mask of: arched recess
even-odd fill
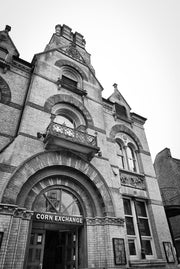
[[[9,87],[5,80],[0,76],[0,103],[8,104],[11,100],[11,92]]]
[[[44,110],[49,113],[51,113],[54,106],[59,103],[66,103],[74,106],[78,110],[80,110],[86,120],[88,128],[90,126],[94,126],[94,124],[92,118],[90,114],[83,104],[78,100],[72,96],[71,95],[63,94],[57,94],[52,96],[47,99],[44,105]]]
[[[143,149],[142,145],[139,139],[134,133],[134,132],[127,127],[123,125],[119,124],[114,126],[113,126],[110,132],[109,138],[110,137],[111,139],[115,139],[116,135],[121,132],[123,132],[129,135],[136,143],[139,149]]]
[[[80,200],[85,200],[85,206],[84,211],[86,216],[115,216],[115,214],[112,200],[106,183],[98,171],[92,165],[73,153],[68,151],[49,151],[38,154],[27,161],[13,174],[3,194],[2,203],[11,204],[15,204],[20,207],[25,207],[30,210],[36,197],[41,192],[50,186],[63,186],[75,191]]]
[[[83,79],[84,80],[88,81],[87,75],[85,73],[79,66],[72,62],[67,60],[62,60],[64,59],[56,61],[55,65],[61,68],[63,66],[69,66],[75,69],[79,72]]]

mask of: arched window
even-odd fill
[[[72,120],[73,119],[70,119],[65,116],[61,115],[57,115],[54,120],[54,122],[68,127],[73,128],[74,128],[74,124]]]
[[[62,86],[64,86],[66,88],[72,89],[72,90],[76,88],[81,89],[83,88],[83,80],[81,74],[74,68],[70,66],[66,65],[63,65],[61,69],[61,80]]]
[[[125,154],[123,146],[124,148],[124,146],[122,142],[123,141],[117,140],[116,145],[116,151],[118,159],[118,166],[123,169],[125,169]]]
[[[62,215],[68,215],[72,216],[74,215],[78,216],[82,215],[82,211],[78,199],[70,192],[69,191],[62,188],[53,188],[49,190],[48,190],[42,194],[39,195],[36,200],[33,207],[34,211],[42,212],[57,213],[61,214]]]
[[[55,117],[53,121],[56,123],[67,126],[67,127],[72,128],[72,129],[77,128],[80,126],[85,126],[86,128],[86,122],[84,117],[81,112],[78,109],[71,105],[67,103],[57,103],[52,109],[52,113]]]
[[[137,159],[137,155],[138,149],[135,143],[131,137],[126,134],[122,133],[119,133],[116,138],[116,152],[118,160],[118,165],[120,169],[123,169],[128,170],[134,172],[139,172],[139,168]]]

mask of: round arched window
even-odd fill
[[[40,194],[37,198],[34,205],[34,211],[42,212],[57,213],[63,215],[74,215],[79,216],[77,215],[82,215],[82,211],[78,200],[73,194],[68,191],[61,188],[54,188]]]

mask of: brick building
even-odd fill
[[[114,91],[108,99],[102,98],[102,86],[96,77],[94,69],[91,64],[90,54],[86,50],[84,37],[65,25],[57,25],[50,41],[43,52],[36,54],[30,64],[19,57],[19,53],[9,35],[10,27],[6,26],[5,30],[0,32],[0,189],[0,269],[46,269],[103,268],[160,268],[176,268],[176,261],[174,257],[174,251],[171,247],[171,238],[144,130],[145,118],[132,112],[130,107],[114,83]]]
[[[180,160],[173,158],[171,154],[170,149],[166,148],[158,153],[155,159],[154,166],[159,184],[160,190],[168,221],[169,226],[173,240],[174,246],[176,250],[177,258],[180,264]]]

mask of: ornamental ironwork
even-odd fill
[[[132,187],[138,189],[146,190],[145,189],[145,187],[144,176],[139,175],[129,174],[121,173],[120,176],[121,184],[125,186]]]
[[[76,142],[88,145],[89,146],[97,147],[97,140],[96,136],[94,136],[90,135],[85,132],[82,132],[76,129],[73,129],[65,125],[60,124],[52,122],[51,122],[47,129],[47,131],[46,135],[48,135],[50,134],[55,136],[58,137],[73,141],[74,142]]]

